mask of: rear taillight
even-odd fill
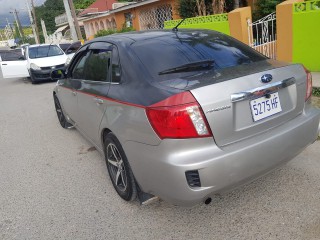
[[[304,67],[304,69],[307,75],[306,82],[306,90],[305,101],[306,101],[311,97],[312,93],[312,76],[310,71]]]
[[[194,138],[207,137],[212,136],[212,134],[203,113],[201,108],[193,96],[190,92],[184,92],[168,98],[160,102],[155,104],[148,107],[146,111],[148,118],[153,128],[158,135],[161,139],[168,138]]]

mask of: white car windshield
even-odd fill
[[[54,45],[49,45],[47,46],[42,46],[29,48],[29,57],[30,59],[41,58],[56,56],[65,54],[63,52],[58,46]]]

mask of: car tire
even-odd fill
[[[36,84],[36,81],[34,81],[33,77],[30,77],[31,82],[32,84]]]
[[[32,84],[36,84],[36,82],[33,77],[30,71],[29,72],[29,77],[30,79]]]
[[[60,125],[64,128],[66,128],[66,129],[71,127],[72,126],[66,119],[61,107],[61,105],[59,101],[57,96],[54,93],[53,97],[54,99],[54,103],[56,111]]]
[[[116,137],[113,133],[109,133],[105,135],[104,144],[105,158],[110,178],[113,185],[119,196],[123,199],[127,201],[131,201],[136,199],[137,195],[137,189],[133,173],[123,149],[120,143]]]

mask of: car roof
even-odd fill
[[[34,45],[30,45],[27,47],[31,48],[43,46],[51,46],[49,45],[54,46],[58,46],[55,44],[32,44]]]
[[[164,38],[166,37],[171,38],[174,36],[178,36],[183,33],[184,34],[192,34],[196,33],[201,34],[199,33],[213,34],[217,35],[222,33],[220,33],[212,30],[196,29],[178,29],[178,31],[174,31],[170,29],[166,30],[162,30],[142,31],[136,31],[123,33],[119,33],[101,37],[95,38],[96,39],[90,41],[92,44],[92,42],[101,41],[122,42],[130,44],[131,43],[138,41],[142,41],[150,39],[160,38]]]
[[[73,43],[59,43],[59,46],[69,46]]]

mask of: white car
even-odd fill
[[[68,57],[61,49],[60,47],[56,45],[43,44],[37,45],[31,45],[26,47],[23,58],[12,59],[8,60],[3,58],[1,62],[1,67],[3,78],[11,78],[26,77],[30,77],[32,83],[51,80],[50,74],[53,69],[58,68],[64,68]]]

